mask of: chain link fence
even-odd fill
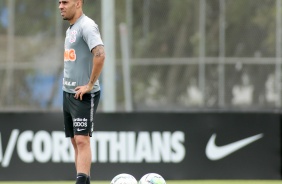
[[[116,66],[116,74],[115,78],[116,88],[116,111],[125,111],[126,97],[124,88],[125,82],[123,75],[123,56],[119,25],[123,23],[127,23],[130,57],[130,70],[132,101],[133,111],[183,111],[206,110],[260,110],[264,111],[281,109],[281,28],[281,0],[163,0],[113,0],[115,4]],[[65,31],[69,24],[62,20],[58,8],[58,1],[41,0],[39,5],[37,0],[22,1],[14,0],[1,0],[0,5],[0,81],[2,85],[0,92],[0,111],[22,111],[31,110],[56,111],[62,109],[62,93],[61,86],[63,66],[63,47]],[[102,25],[102,0],[86,0],[84,6],[84,13],[95,20],[101,29]],[[98,111],[103,111],[103,101],[106,97],[102,95]],[[100,81],[103,90],[103,77]]]

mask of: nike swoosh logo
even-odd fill
[[[216,134],[213,134],[209,140],[206,147],[206,156],[211,160],[219,160],[231,154],[248,145],[254,142],[263,137],[263,133],[256,135],[237,141],[223,146],[218,146],[215,144]]]
[[[77,131],[82,131],[86,129],[79,129],[78,127]]]

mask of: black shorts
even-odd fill
[[[74,135],[84,135],[88,136],[88,134],[91,138],[94,127],[94,116],[96,112],[98,105],[100,97],[100,91],[97,92],[92,94],[84,94],[82,100],[73,98],[75,94],[71,93],[68,93],[64,91],[63,94],[63,104],[64,124],[64,128],[66,137],[74,137]]]

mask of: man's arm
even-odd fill
[[[104,64],[105,56],[104,46],[100,45],[99,45],[92,49],[93,56],[94,54],[93,61],[93,66],[91,75],[90,80],[88,84],[88,87],[92,90],[96,81],[97,81],[102,71],[102,69]]]
[[[104,65],[105,55],[104,46],[102,45],[98,45],[92,49],[93,57],[93,63],[92,72],[88,84],[84,86],[79,86],[75,88],[76,92],[75,96],[74,96],[77,100],[79,97],[81,101],[82,100],[82,96],[86,93],[90,92],[93,88],[95,83],[98,79],[102,71],[103,65]]]

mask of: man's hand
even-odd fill
[[[86,92],[87,93],[90,92],[93,88],[93,86],[90,86],[88,83],[87,85],[81,86],[76,87],[75,89],[76,93],[74,97],[74,98],[78,99],[78,97],[81,101],[83,96]]]

